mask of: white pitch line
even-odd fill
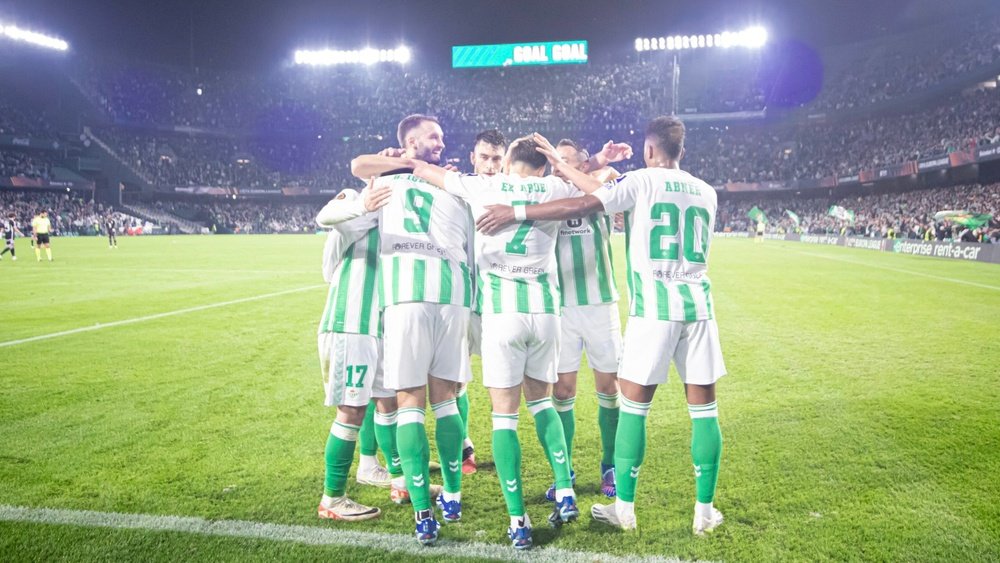
[[[919,272],[863,262],[800,250],[791,250],[800,254],[812,256],[858,265],[901,273],[960,284],[1000,291],[1000,286],[995,286],[954,278],[952,278]]]
[[[161,313],[106,323],[98,323],[94,325],[4,342],[0,342],[0,348],[56,338],[81,333],[132,324],[174,316],[265,299],[314,289],[326,286],[321,284],[265,294],[222,302],[198,306]]]
[[[456,557],[497,560],[533,561],[560,563],[573,562],[681,562],[676,558],[627,556],[623,557],[597,552],[575,551],[551,547],[538,547],[528,552],[519,552],[506,545],[440,539],[434,547],[422,547],[412,536],[387,533],[358,531],[335,526],[328,527],[293,525],[234,520],[209,520],[197,517],[167,516],[24,507],[0,505],[0,521],[63,525],[162,532],[177,532],[210,536],[235,537],[323,546],[342,546],[373,549],[380,551],[427,557]]]

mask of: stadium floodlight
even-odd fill
[[[24,29],[12,24],[0,24],[0,36],[42,47],[60,51],[67,51],[70,45],[65,41],[59,38]]]
[[[766,28],[758,26],[753,26],[738,32],[725,31],[720,33],[705,35],[681,35],[646,38],[635,38],[635,51],[640,52],[647,51],[678,50],[741,47],[753,49],[759,49],[767,43],[768,35]]]
[[[672,50],[673,63],[671,69],[672,74],[671,87],[672,113],[676,116],[679,96],[680,68],[680,59],[678,51],[711,48],[721,48],[742,47],[750,49],[760,49],[767,43],[768,37],[767,30],[760,26],[752,26],[738,32],[724,31],[720,33],[700,35],[680,35],[646,38],[636,38],[634,43],[636,52]]]
[[[330,49],[314,50],[296,50],[294,54],[294,62],[299,65],[320,66],[327,66],[348,64],[357,65],[373,65],[379,63],[390,63],[407,64],[412,58],[412,53],[408,47],[402,46],[395,49],[376,49],[369,47],[357,50],[334,50]]]
[[[768,36],[767,30],[760,26],[756,26],[747,29],[741,32],[741,44],[746,47],[751,48],[761,48],[767,42]]]

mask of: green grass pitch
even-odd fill
[[[549,507],[542,497],[551,477],[526,412],[520,417],[528,509],[536,526],[536,544],[578,551],[719,560],[1000,560],[1000,266],[890,255],[872,251],[720,238],[712,248],[710,274],[729,375],[719,383],[719,403],[725,444],[716,504],[726,515],[725,525],[707,538],[692,538],[693,481],[689,453],[690,424],[677,378],[659,389],[649,421],[649,444],[637,500],[638,534],[619,534],[590,521],[588,506],[601,500],[597,485],[599,450],[593,380],[581,372],[575,452],[582,520],[557,532],[543,527]],[[54,263],[36,263],[26,241],[19,241],[20,261],[1,261],[0,349],[0,505],[240,520],[399,534],[398,542],[413,542],[411,509],[390,504],[386,490],[349,486],[353,498],[385,509],[381,520],[341,525],[316,519],[315,510],[322,491],[324,442],[334,413],[323,406],[314,335],[325,297],[319,266],[323,239],[318,236],[125,237],[114,251],[99,238],[53,239]],[[326,559],[383,560],[391,555],[376,550],[140,530],[126,530],[8,521],[0,523],[0,560],[223,560]],[[461,542],[504,544],[507,519],[494,471],[489,466],[464,481],[464,521],[444,529],[441,537]],[[472,433],[481,462],[491,460],[489,402],[478,376],[470,388]],[[298,291],[101,329],[101,324],[283,292]],[[16,345],[3,343],[85,327],[93,329]],[[624,288],[621,238],[616,239],[619,285]]]

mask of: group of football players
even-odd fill
[[[325,446],[326,473],[319,517],[351,521],[378,517],[380,509],[359,504],[345,494],[357,442],[362,450],[356,481],[389,487],[392,501],[413,503],[417,541],[433,545],[440,533],[435,504],[444,523],[458,522],[462,514],[462,476],[476,471],[475,448],[468,435],[469,403],[466,388],[472,377],[470,354],[482,356],[482,378],[492,405],[492,454],[509,517],[508,537],[517,550],[532,546],[532,525],[523,499],[518,419],[523,397],[554,478],[546,496],[553,505],[547,521],[557,527],[578,519],[574,442],[577,375],[584,350],[595,379],[602,458],[596,475],[602,493],[615,502],[591,507],[593,519],[626,530],[635,529],[636,485],[646,446],[646,423],[656,387],[665,382],[672,361],[684,385],[692,421],[691,451],[696,485],[693,532],[703,535],[723,522],[713,504],[722,446],[715,383],[725,373],[706,266],[717,206],[714,188],[680,169],[686,129],[675,117],[656,118],[646,128],[642,169],[620,175],[609,165],[633,157],[631,146],[610,141],[592,156],[572,139],[553,144],[537,133],[508,142],[494,129],[478,135],[471,155],[472,175],[442,164],[445,134],[435,117],[411,114],[398,124],[399,147],[353,159],[351,173],[368,184],[363,190],[344,189],[320,211],[316,222],[329,230],[323,257],[324,274],[330,287],[317,338],[327,404],[338,410]],[[611,240],[615,215],[624,214],[629,320],[622,337]],[[430,484],[431,463],[424,415],[430,402],[443,485]],[[385,457],[386,468],[377,463],[375,442]]]

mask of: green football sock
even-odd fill
[[[492,445],[497,474],[499,478],[502,492],[510,516],[519,517],[525,515],[521,477],[521,449],[517,434],[518,414],[501,414],[493,413],[492,417],[493,421]]]
[[[348,476],[353,459],[355,446],[358,438],[359,427],[334,421],[331,427],[325,450],[325,469],[324,494],[331,497],[339,497],[345,494]]]
[[[572,462],[573,442],[575,431],[575,411],[574,407],[575,401],[575,396],[565,399],[559,399],[553,398],[553,405],[561,421],[566,445],[567,462],[572,472],[573,467]]]
[[[546,398],[526,403],[535,421],[536,433],[548,459],[553,472],[556,489],[568,489],[572,488],[569,457],[564,432],[560,418],[554,410],[551,398]]]
[[[451,399],[432,405],[432,410],[436,418],[436,442],[440,460],[444,491],[450,493],[457,493],[461,491],[462,467],[463,423],[455,399]]]
[[[622,396],[619,420],[616,436],[614,458],[617,495],[618,499],[625,502],[634,502],[637,481],[644,455],[646,444],[646,423],[651,404],[634,402]]]
[[[414,511],[429,510],[432,506],[430,498],[429,445],[424,424],[424,410],[417,408],[406,408],[398,410],[397,427],[397,444],[403,472],[406,477],[407,488]]]
[[[376,435],[374,427],[374,422],[375,404],[373,400],[368,405],[365,416],[359,432],[358,443],[360,454],[366,456],[374,456],[377,452]]]
[[[467,392],[467,388],[463,388],[460,392],[456,399],[456,402],[460,417],[461,417],[463,426],[463,435],[462,437],[463,441],[468,438],[469,416],[469,408],[470,404]]]
[[[387,469],[393,478],[403,475],[403,472],[397,447],[397,414],[394,410],[392,413],[376,413],[374,417],[374,427],[378,445],[382,452],[386,460]]]
[[[601,463],[604,465],[614,465],[615,443],[620,411],[618,394],[610,395],[598,393],[598,422],[601,439],[602,449],[602,459]]]
[[[705,504],[713,502],[716,487],[723,442],[720,427],[718,421],[718,409],[716,401],[705,405],[689,405],[689,413],[692,419],[692,432],[691,451],[695,474],[697,501]]]

